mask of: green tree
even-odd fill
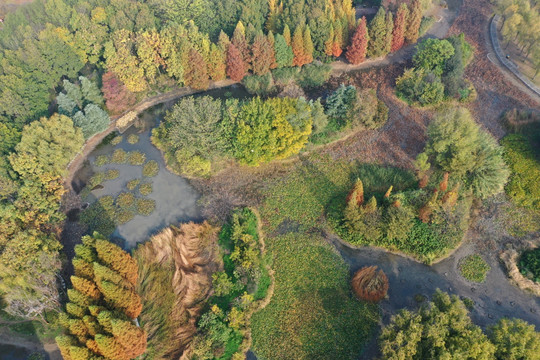
[[[274,46],[275,50],[275,56],[278,69],[279,68],[293,66],[293,61],[294,55],[290,46],[286,42],[285,38],[281,35],[277,34],[275,38],[275,42]]]
[[[488,329],[488,334],[489,338],[496,347],[495,355],[496,359],[505,360],[536,360],[540,359],[540,333],[536,331],[534,326],[520,319],[509,319],[503,318],[498,321],[496,325],[492,326]]]
[[[415,43],[418,39],[420,26],[422,18],[422,8],[419,0],[413,0],[408,18],[407,26],[405,32],[405,39],[410,43]]]
[[[455,358],[478,359],[492,359],[495,351],[495,347],[482,332],[480,328],[472,323],[468,315],[467,309],[463,303],[457,296],[453,296],[437,291],[434,295],[432,301],[416,312],[411,312],[403,309],[398,315],[393,316],[389,325],[384,328],[379,340],[383,359],[446,359]]]
[[[385,55],[385,50],[387,46],[387,29],[385,17],[386,15],[384,8],[380,7],[376,15],[371,21],[369,25],[369,39],[367,53],[369,57],[377,57]]]
[[[428,72],[432,72],[437,76],[441,76],[445,66],[445,62],[454,55],[455,50],[451,43],[447,40],[442,40],[429,38],[423,41],[418,45],[417,50],[413,58],[413,62],[416,68],[422,68]]]
[[[309,27],[310,26],[306,26],[303,36],[304,60],[305,64],[309,64],[309,63],[313,62],[313,56],[314,48],[311,36],[311,31]]]

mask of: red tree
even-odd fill
[[[368,41],[367,27],[366,22],[366,18],[362,17],[351,40],[351,42],[347,49],[345,56],[350,63],[355,65],[360,63],[365,60]]]
[[[406,4],[402,4],[399,8],[397,12],[392,35],[392,40],[391,51],[393,52],[399,50],[403,46],[405,38],[405,29],[407,24],[408,16],[408,9]]]
[[[111,72],[106,72],[102,78],[102,91],[106,101],[106,105],[110,112],[116,114],[121,113],[129,108],[136,103],[136,98],[135,94],[128,90],[121,81],[117,78],[115,74]]]
[[[231,43],[228,48],[227,55],[227,76],[235,81],[241,81],[247,73],[247,66],[243,59],[242,55],[235,45]]]
[[[195,89],[202,90],[206,90],[209,85],[209,78],[207,70],[207,65],[203,57],[198,51],[194,49],[190,49],[188,56],[188,60],[189,66],[188,71],[185,73],[184,78],[185,84]]]
[[[274,61],[274,57],[273,48],[271,48],[268,39],[260,32],[255,38],[252,48],[252,69],[254,74],[259,75],[263,75],[267,73],[272,65]]]

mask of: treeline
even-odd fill
[[[520,48],[521,54],[526,54],[527,57],[531,57],[532,62],[535,67],[535,78],[540,70],[540,9],[537,1],[527,0],[498,0],[495,7],[496,13],[502,16],[502,20],[500,30],[503,37],[507,42],[506,48],[512,41]]]

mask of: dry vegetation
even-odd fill
[[[358,298],[371,302],[379,302],[385,297],[389,288],[389,283],[387,277],[382,270],[377,270],[377,266],[371,266],[362,268],[356,272],[351,281],[352,288]]]
[[[218,229],[206,223],[200,224],[188,223],[180,226],[167,228],[136,250],[135,255],[139,265],[139,274],[138,291],[143,299],[144,307],[140,317],[142,326],[148,333],[148,353],[156,359],[167,358],[178,359],[188,346],[196,331],[196,322],[210,294],[212,286],[212,274],[220,268],[216,254]]]

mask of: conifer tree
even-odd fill
[[[361,206],[364,202],[364,192],[363,183],[361,179],[357,179],[354,185],[347,198],[347,204],[357,207]]]
[[[392,35],[392,42],[391,51],[394,52],[398,50],[403,46],[405,39],[405,31],[407,24],[408,20],[409,12],[407,5],[403,3],[399,7],[397,12],[393,30]]]
[[[270,69],[274,69],[278,67],[278,65],[276,61],[275,50],[275,39],[274,35],[272,31],[269,31],[267,37],[268,44],[270,49],[269,53],[271,62]]]
[[[386,45],[386,31],[387,31],[385,19],[385,11],[383,7],[380,7],[374,18],[371,21],[369,25],[369,39],[367,55],[371,57],[378,57],[385,54],[384,53]]]
[[[228,46],[231,42],[227,34],[222,30],[221,29],[218,40],[218,45],[221,50],[225,53],[227,52]]]
[[[261,30],[256,36],[253,43],[252,50],[252,69],[254,74],[258,75],[262,75],[266,74],[269,70],[273,60],[272,58],[273,50],[270,46],[267,39],[263,34]]]
[[[329,34],[328,32],[328,37],[325,42],[324,53],[328,56],[332,56],[333,54],[334,34],[334,30],[333,25],[330,25]]]
[[[210,48],[208,59],[208,73],[210,77],[213,81],[218,81],[222,80],[226,78],[226,74],[225,53],[218,45],[211,43]]]
[[[304,63],[307,64],[313,62],[313,54],[314,48],[311,36],[311,32],[309,26],[306,26],[305,31],[304,29],[303,44],[305,56]]]
[[[352,64],[358,64],[364,61],[366,56],[367,46],[369,40],[367,31],[366,18],[362,17],[351,40],[351,44],[347,47],[346,57],[348,61]]]
[[[248,68],[249,71],[249,65],[251,61],[250,56],[250,52],[248,43],[246,37],[245,30],[244,26],[241,21],[239,21],[234,31],[231,39],[231,43],[235,45],[236,48],[240,53],[244,62]]]
[[[228,77],[235,81],[241,81],[247,73],[247,67],[242,56],[240,52],[232,42],[228,47],[227,58],[227,67],[226,72]]]
[[[184,81],[186,85],[194,89],[202,90],[206,90],[209,85],[209,79],[207,69],[207,65],[203,57],[197,50],[193,48],[189,50],[188,60],[189,66],[184,76]]]
[[[285,24],[283,32],[283,38],[284,38],[287,45],[290,46],[291,46],[291,35],[290,30],[287,24]]]
[[[386,27],[385,40],[384,45],[385,43],[384,50],[384,55],[386,55],[391,52],[392,40],[392,33],[394,25],[393,15],[392,12],[388,11],[386,15]]]
[[[297,26],[294,32],[292,43],[292,50],[294,55],[293,60],[293,66],[301,66],[305,64],[305,54],[303,36],[302,30],[300,26]]]
[[[278,68],[287,67],[292,66],[293,60],[294,55],[290,46],[288,46],[283,36],[278,33],[275,38],[275,42],[274,46],[276,63]]]
[[[66,304],[66,313],[59,314],[59,322],[66,330],[67,334],[56,338],[58,346],[64,359],[77,360],[103,359],[110,360],[128,360],[136,358],[146,350],[146,333],[132,323],[129,318],[136,318],[140,313],[142,306],[140,298],[134,291],[138,271],[136,262],[124,251],[119,247],[104,240],[96,233],[94,237],[83,237],[83,244],[76,245],[74,263],[78,263],[79,273],[85,277],[72,276],[73,289],[68,289],[68,295],[70,302]],[[87,266],[92,262],[91,271]]]
[[[410,14],[408,19],[407,26],[405,32],[405,39],[410,43],[415,43],[418,39],[420,26],[422,18],[422,12],[421,5],[419,0],[413,0],[411,7]]]
[[[332,45],[332,55],[337,58],[341,55],[343,46],[343,40],[342,38],[343,32],[341,23],[337,20],[334,25],[334,37]]]

